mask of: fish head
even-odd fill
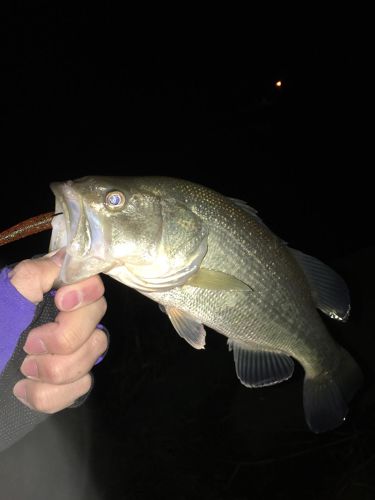
[[[60,274],[60,282],[65,283],[72,283],[102,272],[108,274],[118,280],[141,291],[154,291],[168,289],[184,283],[197,269],[207,250],[207,231],[202,222],[184,203],[153,188],[140,182],[138,178],[89,176],[73,181],[51,183],[51,187],[56,199],[56,213],[61,213],[53,219],[50,252],[66,246],[66,255]]]

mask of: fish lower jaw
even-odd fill
[[[67,246],[67,233],[66,226],[63,213],[55,217],[52,221],[52,231],[50,241],[49,250],[52,251],[60,249]]]

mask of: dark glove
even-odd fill
[[[29,326],[20,333],[17,339],[13,329],[8,339],[7,344],[7,349],[1,349],[0,361],[4,367],[1,373],[0,380],[0,451],[6,448],[25,435],[37,425],[48,417],[48,414],[41,413],[30,409],[20,402],[13,394],[13,387],[23,376],[19,369],[26,355],[23,349],[29,331],[34,328],[48,322],[54,321],[58,311],[55,306],[53,297],[49,294],[46,294],[43,301],[36,306],[34,316]],[[14,344],[14,348],[11,353],[10,351],[12,341]],[[2,325],[1,327],[2,335],[4,335],[4,330]],[[18,323],[17,315],[13,322]]]

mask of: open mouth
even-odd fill
[[[52,221],[52,231],[49,248],[50,251],[54,251],[67,246],[67,227],[66,216],[67,210],[63,210],[61,202],[56,198],[55,207],[55,211],[58,215],[55,216]]]
[[[52,225],[52,231],[50,243],[50,251],[58,250],[63,247],[67,247],[67,252],[71,255],[83,257],[87,254],[91,246],[91,234],[89,224],[85,212],[83,204],[79,197],[72,187],[71,181],[64,183],[52,183],[51,188],[55,196],[55,210],[58,215],[53,218]]]
[[[50,242],[50,252],[66,247],[65,259],[60,274],[61,283],[72,283],[99,273],[108,271],[117,263],[106,257],[106,247],[104,243],[104,230],[96,213],[75,187],[72,181],[61,183],[52,183],[51,188],[55,196],[55,205],[56,215],[52,222],[52,232]]]

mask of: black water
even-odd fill
[[[339,271],[349,284],[353,301],[352,319],[345,325],[326,322],[331,332],[356,358],[366,374],[365,387],[352,404],[350,418],[341,428],[319,437],[307,431],[302,412],[302,371],[298,368],[293,378],[280,386],[251,391],[238,384],[224,338],[209,330],[206,351],[196,352],[179,337],[155,304],[124,286],[105,278],[109,306],[105,321],[111,333],[111,348],[104,362],[95,369],[95,388],[85,407],[60,413],[0,456],[1,499],[193,499],[370,499],[375,497],[375,400],[373,359],[374,343],[374,272],[373,191],[367,145],[369,134],[365,120],[371,92],[357,51],[350,44],[321,46],[241,45],[241,49],[223,51],[219,45],[197,50],[191,46],[159,50],[151,43],[128,45],[119,29],[100,24],[102,30],[89,30],[83,13],[74,21],[64,15],[55,16],[42,11],[14,13],[5,26],[10,40],[5,82],[7,90],[4,115],[7,131],[3,138],[1,229],[54,207],[48,183],[89,174],[138,175],[172,175],[203,183],[233,197],[244,199],[257,209],[266,223],[292,246],[319,257]],[[0,249],[1,265],[47,251],[49,234],[42,234]],[[280,78],[284,85],[279,89],[273,85]]]

